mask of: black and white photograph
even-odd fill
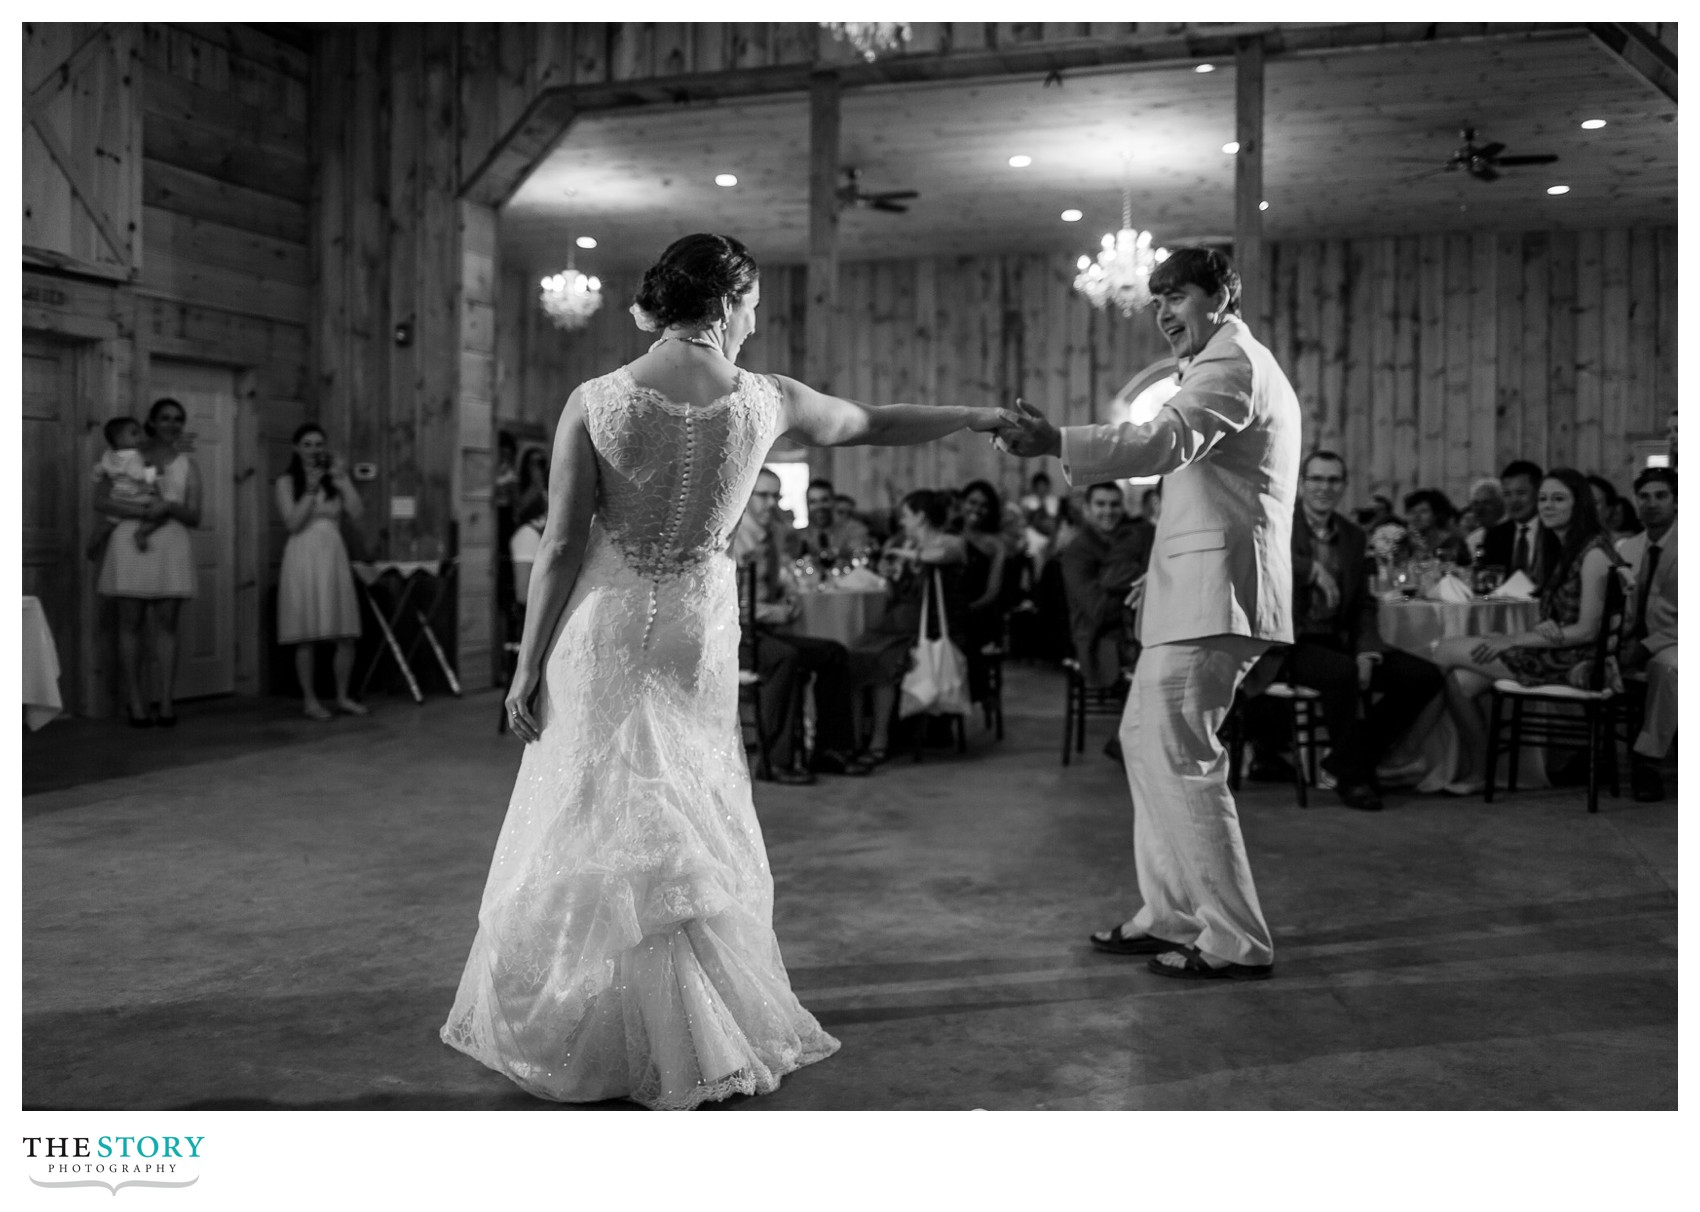
[[[504,1197],[636,1198],[650,1169],[683,1185],[749,1153],[800,1203],[950,1207],[1195,1198],[1206,1181],[1309,1207],[1580,1206],[1674,1194],[1678,1151],[1678,24],[1568,20],[1357,21],[722,21],[652,4],[667,20],[584,22],[567,9],[303,12],[322,21],[21,21],[22,300],[18,1163],[2,1188],[34,1208],[107,1197],[237,1208]],[[784,1115],[762,1134],[483,1112],[886,1112],[852,1120]],[[1037,1111],[1218,1114],[1037,1119]],[[1393,1120],[1293,1112],[1441,1112]]]

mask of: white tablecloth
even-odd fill
[[[21,640],[21,678],[26,722],[32,730],[38,729],[62,713],[62,701],[58,685],[60,670],[55,643],[39,599],[24,595]]]
[[[886,608],[887,594],[884,590],[872,591],[821,591],[800,593],[798,598],[802,613],[792,626],[797,633],[818,638],[832,639],[847,645],[881,619]]]
[[[1439,639],[1455,636],[1506,635],[1532,630],[1539,618],[1539,603],[1532,601],[1509,601],[1482,599],[1465,602],[1442,602],[1417,599],[1406,601],[1381,601],[1378,613],[1379,630],[1385,644],[1430,659]]]

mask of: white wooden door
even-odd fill
[[[186,605],[179,629],[180,649],[176,694],[183,698],[233,693],[235,686],[235,491],[234,486],[236,414],[235,375],[227,369],[155,359],[152,363],[149,402],[168,395],[180,401],[188,413],[184,444],[195,463],[201,479],[202,501],[200,527],[191,532],[196,576],[196,597]]]

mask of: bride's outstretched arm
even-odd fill
[[[594,508],[598,473],[580,392],[575,390],[566,404],[557,427],[549,472],[547,516],[530,579],[524,626],[517,657],[517,669],[505,703],[513,733],[529,743],[540,735],[533,705],[549,643],[578,578],[586,550]]]
[[[865,445],[895,446],[923,443],[966,429],[988,432],[1001,423],[998,409],[965,406],[898,404],[882,406],[868,405],[824,394],[785,376],[773,375],[784,399],[786,437],[807,445],[823,447]]]

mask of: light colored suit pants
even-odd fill
[[[1135,672],[1119,732],[1134,809],[1134,847],[1139,888],[1144,904],[1133,920],[1134,932],[1196,947],[1211,959],[1246,964],[1272,963],[1272,940],[1259,905],[1227,777],[1228,755],[1216,736],[1230,709],[1238,686],[1268,643],[1242,636],[1224,635],[1144,647]]]
[[[1643,727],[1634,744],[1634,753],[1656,759],[1662,758],[1668,753],[1677,728],[1677,645],[1672,644],[1653,654],[1646,665],[1647,691]]]

